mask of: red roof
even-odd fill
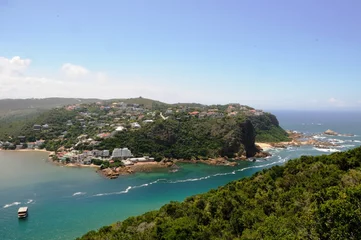
[[[200,113],[197,111],[193,111],[195,112],[191,112],[188,114],[193,115],[198,115]]]

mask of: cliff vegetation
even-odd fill
[[[257,173],[251,177],[232,182],[224,186],[206,193],[190,197],[183,202],[172,202],[155,211],[149,212],[137,217],[131,217],[122,222],[103,227],[97,231],[91,231],[77,240],[124,239],[180,239],[311,239],[361,239],[361,229],[359,225],[361,219],[361,147],[347,152],[314,157],[306,156],[288,162],[283,166],[275,166]]]

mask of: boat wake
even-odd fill
[[[172,184],[188,182],[192,182],[206,180],[214,177],[230,175],[235,175],[237,171],[238,172],[241,172],[246,170],[259,168],[263,168],[274,165],[279,164],[286,162],[289,158],[290,157],[283,158],[279,156],[278,157],[278,161],[273,162],[265,164],[247,167],[235,170],[231,172],[221,173],[219,173],[202,177],[198,178],[193,178],[180,180],[176,180],[158,179],[155,181],[148,183],[136,186],[128,186],[128,188],[122,191],[116,192],[105,193],[101,193],[93,195],[93,197],[107,196],[112,195],[127,194],[131,189],[135,189],[149,186],[153,184],[161,183],[168,184]]]
[[[85,192],[77,192],[72,195],[73,196],[85,195],[87,193]]]
[[[34,200],[33,199],[29,199],[26,203],[26,204],[30,204],[34,202]]]
[[[12,202],[14,203],[7,204],[2,207],[5,208],[6,208],[14,206],[19,205],[22,203],[20,202]]]

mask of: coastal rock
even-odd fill
[[[287,146],[283,143],[271,143],[272,146],[276,148],[287,148]]]
[[[253,157],[258,158],[265,158],[271,156],[271,154],[267,152],[262,151],[262,152],[255,153],[257,154]]]
[[[338,134],[338,133],[332,130],[329,129],[325,131],[324,134],[326,135],[337,136]]]

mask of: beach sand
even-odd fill
[[[35,152],[33,151],[40,152],[45,152],[50,154],[51,152],[52,151],[48,151],[44,149],[26,149],[10,150],[6,150],[0,149],[0,151],[6,151],[21,152]]]
[[[266,151],[273,148],[273,146],[271,144],[267,143],[260,143],[256,142],[255,144],[259,146],[264,150],[262,151]]]

